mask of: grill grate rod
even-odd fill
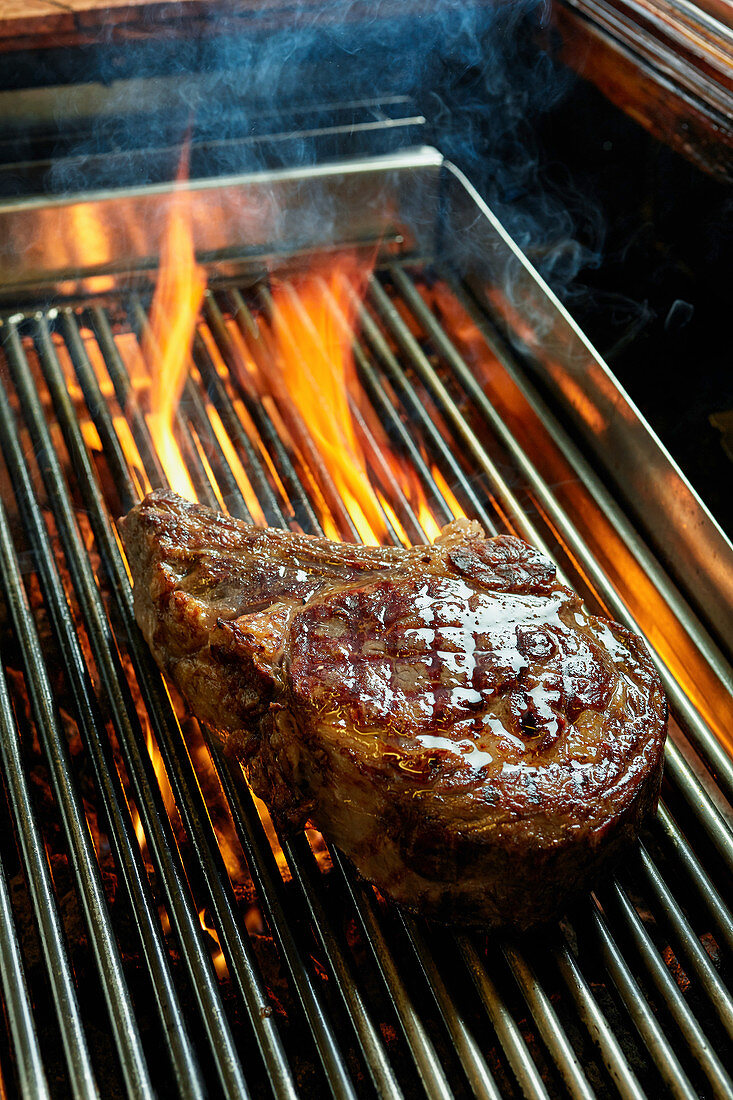
[[[16,1053],[18,1082],[22,1095],[31,1096],[36,1100],[51,1100],[45,1075],[36,1027],[23,968],[19,942],[14,922],[6,876],[4,868],[0,864],[0,979],[14,1048]],[[0,686],[0,709],[4,710],[6,698],[4,684]],[[0,735],[4,736],[7,719],[0,720]]]
[[[244,383],[247,372],[238,348],[226,327],[217,303],[211,292],[207,291],[204,303],[207,317],[218,346],[230,368],[230,380],[249,417],[265,447],[281,479],[293,517],[303,530],[315,530],[318,524],[315,511],[308,495],[295,471],[289,455],[277,431],[263,402],[250,392]],[[254,324],[238,290],[231,291],[233,303],[233,316],[241,334],[249,331],[248,322]],[[281,513],[280,506],[276,498],[263,501],[263,508],[270,523],[277,524]],[[233,413],[235,421],[239,419],[230,403],[225,391],[210,385],[209,390],[223,395],[223,406]],[[254,464],[256,469],[260,462],[258,458]]]
[[[382,927],[371,888],[358,882],[352,869],[335,849],[331,849],[331,857],[346,883],[348,893],[355,908],[367,942],[378,968],[387,987],[404,1034],[427,1094],[431,1100],[449,1100],[452,1094],[433,1044],[402,978],[395,954]]]
[[[625,1005],[645,1047],[649,1052],[670,1094],[681,1100],[695,1100],[697,1095],[641,990],[636,980],[610,932],[597,902],[592,902],[590,916],[604,962],[621,999]]]
[[[657,832],[665,838],[676,860],[682,867],[716,925],[716,930],[729,950],[733,955],[733,914],[726,905],[697,858],[692,848],[683,835],[665,804],[660,802],[656,822]]]
[[[644,845],[640,844],[640,862],[652,896],[656,897],[659,910],[673,932],[692,971],[696,973],[713,1009],[729,1036],[733,1041],[733,1003],[729,992],[695,935],[689,923]]]
[[[416,920],[401,913],[400,917],[444,1023],[459,1054],[460,1060],[474,1095],[479,1100],[501,1100],[501,1095],[493,1078],[487,1068],[485,1060],[470,1029],[452,998],[441,972]]]
[[[5,677],[3,672],[0,676],[0,756],[16,825],[17,834],[24,860],[36,920],[41,933],[41,941],[66,1058],[73,1095],[78,1100],[96,1100],[98,1093],[82,1025],[77,998],[41,835],[32,806],[23,770],[18,743],[18,733]],[[5,553],[12,549],[5,538],[7,523],[3,522],[0,535]],[[5,520],[4,507],[0,501],[0,517]]]
[[[90,417],[98,433],[122,508],[128,512],[138,498],[138,493],[117,434],[113,426],[107,403],[101,392],[97,379],[83,343],[74,315],[68,310],[62,310],[59,316],[60,328],[80,387],[90,413]],[[160,473],[162,480],[151,480],[150,484],[160,488],[167,483],[161,468]],[[134,420],[136,415],[143,416],[136,405],[129,413],[130,420]],[[105,327],[106,318],[102,312]]]
[[[281,522],[285,524],[285,518],[280,509],[274,489],[262,469],[253,445],[233,407],[224,397],[223,383],[219,376],[199,333],[194,338],[194,357],[202,377],[208,397],[212,402],[233,445],[237,454],[243,456],[243,464],[258,502],[264,514],[282,517]]]
[[[150,969],[172,1066],[184,1096],[195,1098],[205,1095],[200,1074],[187,1034],[169,967],[155,906],[130,817],[120,779],[105,750],[99,733],[104,724],[92,691],[77,634],[59,577],[53,565],[54,554],[30,480],[5,390],[0,387],[0,439],[16,497],[22,510],[44,590],[44,595],[58,638],[62,639],[61,656],[67,677],[73,685],[85,744],[95,767],[98,786],[104,792],[105,806],[118,866],[122,868],[146,959]]]
[[[549,1100],[545,1086],[518,1027],[502,1000],[494,983],[482,961],[471,938],[462,933],[455,937],[466,966],[494,1029],[504,1049],[524,1095],[529,1100]]]
[[[144,465],[146,475],[151,486],[155,488],[167,487],[168,482],[157,452],[152,443],[144,416],[130,382],[111,330],[107,316],[101,306],[92,306],[89,310],[89,318],[116,394],[119,407],[123,410],[130,426],[134,441]],[[87,405],[100,434],[100,439],[111,443],[110,453],[113,457],[111,470],[117,489],[129,481],[124,455],[116,434],[108,422],[107,404],[103,396],[95,393],[94,402]],[[62,315],[67,331],[75,332],[75,343],[81,344],[75,319],[70,310],[65,310]],[[82,369],[92,385],[96,385],[92,368],[81,355]],[[128,510],[135,502],[135,495],[130,493]]]
[[[644,1100],[645,1095],[607,1019],[594,997],[569,944],[562,942],[553,948],[554,961],[575,1003],[578,1013],[592,1040],[599,1049],[604,1065],[623,1100]]]
[[[88,932],[97,963],[123,1073],[129,1089],[142,1097],[153,1096],[138,1030],[108,910],[101,878],[81,798],[74,779],[65,738],[62,732],[34,620],[25,598],[19,567],[12,546],[6,515],[3,510],[0,519],[3,529],[3,578],[12,618],[22,649],[28,691],[35,722],[44,749],[82,903]],[[17,371],[17,333],[11,328],[6,350],[15,381]]]
[[[576,1055],[562,1027],[549,998],[540,985],[530,966],[514,942],[506,939],[500,948],[533,1015],[546,1046],[552,1051],[556,1046],[559,1054],[557,1060],[558,1066],[571,1094],[586,1100],[593,1100],[593,1093]]]

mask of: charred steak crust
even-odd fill
[[[361,873],[397,902],[440,919],[524,928],[557,915],[573,896],[591,886],[606,863],[637,835],[642,820],[657,806],[666,728],[666,701],[644,642],[619,625],[587,614],[574,592],[557,582],[554,564],[517,537],[486,538],[477,523],[452,522],[432,546],[397,549],[361,547],[249,525],[157,490],[120,522],[134,583],[136,617],[157,661],[201,719],[210,724],[245,763],[253,786],[280,822],[300,826],[309,818],[351,858]]]

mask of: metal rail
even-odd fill
[[[37,1027],[34,1019],[23,969],[19,942],[14,922],[5,872],[0,866],[0,976],[13,1044],[17,1058],[17,1073],[20,1090],[24,1095],[37,1097],[41,1100],[49,1100],[50,1096],[39,1043]]]
[[[41,932],[41,940],[58,1023],[62,1037],[72,1092],[75,1098],[95,1098],[99,1096],[90,1059],[57,905],[45,856],[43,842],[29,794],[18,744],[19,737],[6,680],[4,673],[0,677],[0,755],[19,840],[29,879],[32,901],[37,925]],[[29,1052],[21,1047],[19,1054],[20,1066],[27,1065]],[[41,1090],[44,1082],[36,1076],[36,1083]]]

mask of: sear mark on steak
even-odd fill
[[[136,617],[158,663],[185,696],[196,715],[213,727],[245,764],[254,790],[266,801],[279,824],[301,826],[308,818],[350,857],[360,872],[396,901],[426,916],[521,929],[557,915],[638,832],[642,819],[656,807],[661,779],[667,703],[644,643],[620,625],[587,614],[576,595],[557,581],[554,565],[522,540],[510,537],[485,538],[478,524],[456,520],[431,547],[391,549],[356,546],[247,525],[163,491],[153,492],[121,522],[133,579]]]

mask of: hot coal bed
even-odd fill
[[[2,593],[0,935],[5,1025],[0,1036],[0,1070],[7,1095],[198,1096],[729,1096],[733,1003],[727,988],[733,933],[726,889],[731,863],[730,665],[723,649],[731,572],[726,540],[585,341],[463,178],[422,140],[450,141],[449,129],[391,83],[382,98],[295,109],[248,144],[233,133],[223,162],[214,121],[206,144],[188,118],[171,123],[170,149],[152,157],[140,116],[93,129],[95,163],[48,133],[49,160],[32,182],[35,158],[6,157],[21,191],[88,183],[88,193],[4,204],[0,416]],[[589,605],[645,632],[661,668],[673,713],[662,804],[633,859],[558,925],[521,941],[431,925],[390,907],[316,833],[278,837],[240,772],[164,685],[135,626],[116,520],[148,490],[181,478],[199,500],[245,519],[353,540],[422,542],[458,514],[545,546]],[[191,129],[189,198],[184,212],[206,283],[171,433],[181,468],[166,459],[151,411],[150,349],[161,330],[154,294],[159,256],[177,199],[169,184],[186,124]],[[283,387],[271,353],[274,319],[301,349],[313,340],[308,305],[315,285],[336,326],[353,324],[354,374],[343,396],[363,461],[364,490],[322,455],[316,424]],[[354,263],[362,273],[363,303],[337,292]],[[568,246],[553,250],[538,237],[534,256],[558,273]],[[475,94],[465,70],[447,89],[475,112]],[[136,134],[137,151],[111,162],[121,127]],[[107,51],[140,70],[146,47]],[[506,180],[496,201],[516,234],[524,220],[508,211]],[[591,326],[604,313],[595,301],[577,296]],[[473,169],[481,158],[456,147],[441,149]],[[555,199],[530,222],[539,227]]]

